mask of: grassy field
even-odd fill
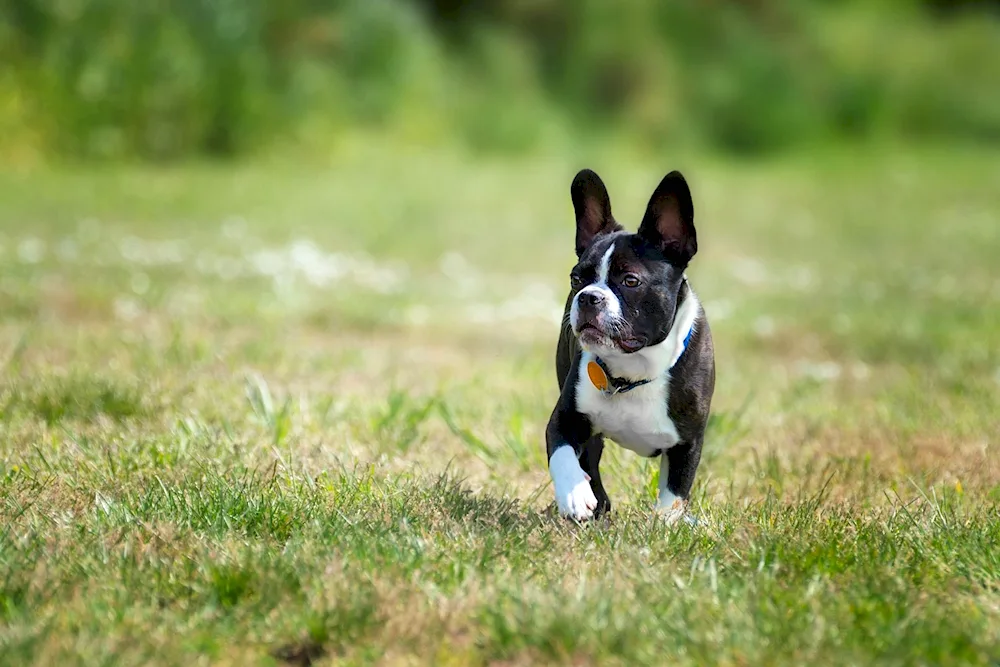
[[[106,168],[0,173],[0,664],[302,665],[995,664],[1000,660],[1000,409],[1000,155],[935,151],[808,155],[767,163],[734,163],[696,157],[643,165],[623,159],[479,162],[453,155],[382,153],[372,147],[325,166]],[[667,528],[652,517],[655,465],[612,448],[605,454],[605,479],[616,509],[608,520],[580,527],[553,517],[542,430],[557,396],[552,353],[573,254],[569,180],[580,166],[596,167],[608,183],[618,220],[635,227],[651,190],[668,168],[682,168],[694,188],[702,251],[688,272],[713,324],[719,369],[715,409],[693,503],[702,525]]]

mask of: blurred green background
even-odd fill
[[[449,144],[484,152],[519,153],[585,141],[607,141],[653,151],[681,146],[751,155],[832,142],[896,141],[1000,143],[1000,3],[993,1],[674,0],[580,1],[536,0],[281,0],[3,0],[0,9],[0,160],[25,163],[68,158],[164,160],[285,153],[330,155],[353,133],[375,131],[407,145]]]

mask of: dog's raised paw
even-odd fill
[[[565,517],[580,521],[591,519],[598,504],[590,484],[590,479],[580,466],[574,450],[570,447],[564,446],[556,450],[550,458],[550,471],[554,486],[556,503],[560,514]]]

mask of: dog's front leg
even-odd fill
[[[690,493],[701,456],[702,442],[681,442],[665,451],[661,456],[661,460],[656,510],[672,523],[683,517],[686,511]]]
[[[590,484],[598,503],[594,515],[595,519],[610,511],[611,503],[606,491],[603,486],[599,467],[604,447],[604,437],[598,434],[593,436],[585,443],[583,452],[579,458],[580,464],[584,471],[590,478]]]
[[[593,518],[600,505],[591,485],[591,476],[586,473],[580,463],[580,457],[585,451],[585,447],[592,434],[592,426],[588,417],[577,412],[563,396],[553,411],[546,430],[546,440],[550,474],[553,483],[557,505],[560,515],[579,521]]]

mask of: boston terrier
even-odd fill
[[[606,437],[644,457],[661,457],[657,508],[671,523],[684,516],[700,458],[715,382],[714,348],[706,316],[684,273],[697,248],[692,197],[685,179],[677,170],[666,175],[653,193],[637,233],[628,233],[613,219],[607,187],[595,172],[583,169],[573,180],[570,191],[576,218],[576,264],[570,274],[570,287],[555,362],[561,394],[546,428],[547,453],[559,514],[581,522],[609,511],[612,505],[602,484],[599,467]]]

